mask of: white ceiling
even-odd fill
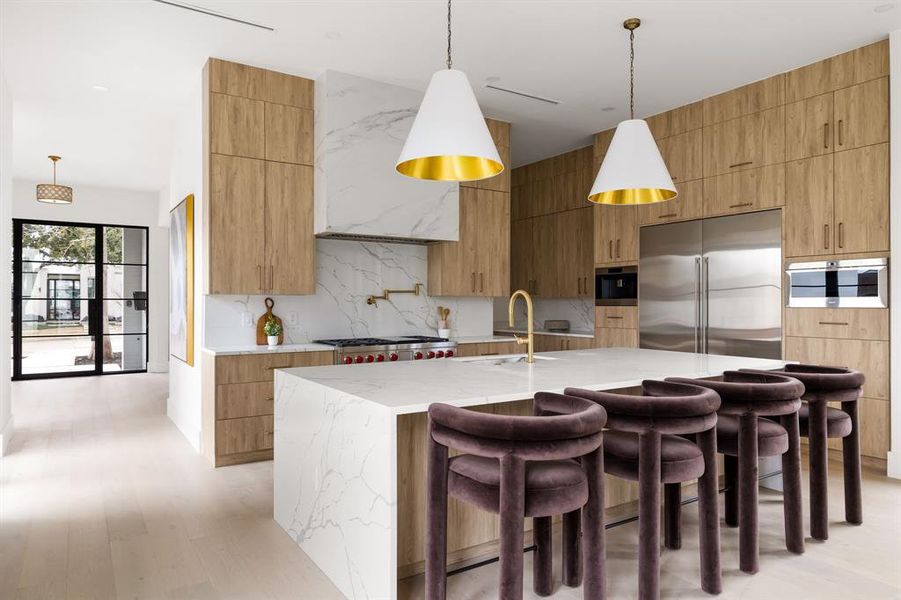
[[[192,0],[196,5],[276,27],[275,33],[145,0],[88,1],[4,0],[0,4],[0,61],[14,99],[14,177],[45,180],[51,174],[46,154],[62,154],[59,176],[63,183],[104,185],[137,189],[159,189],[167,184],[173,120],[197,88],[202,66],[209,55],[314,78],[326,67],[424,90],[432,71],[444,67],[445,0],[226,1]],[[611,127],[627,115],[628,38],[620,23],[627,17],[639,16],[643,22],[636,39],[636,113],[643,117],[877,40],[901,26],[901,0],[851,1],[618,1],[456,0],[454,7],[454,65],[468,73],[485,114],[513,122],[513,165],[524,164],[590,143],[591,133]],[[560,100],[556,107],[483,88],[487,78],[498,78],[496,84]],[[94,91],[93,85],[107,86],[108,92]]]

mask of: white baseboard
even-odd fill
[[[889,451],[887,455],[887,476],[897,479],[901,479],[901,452],[897,452]]]
[[[0,457],[6,455],[7,448],[10,440],[13,434],[14,426],[14,415],[11,414],[6,424],[0,431]]]

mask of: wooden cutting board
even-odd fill
[[[270,317],[274,317],[275,321],[282,325],[282,333],[279,334],[278,339],[279,346],[284,343],[284,327],[281,319],[277,316],[273,314],[272,309],[274,306],[273,298],[267,297],[264,302],[267,309],[265,313],[258,319],[256,331],[256,341],[257,345],[268,345],[267,336],[264,331],[264,326]]]

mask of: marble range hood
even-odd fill
[[[390,241],[408,243],[459,240],[459,185],[455,182],[418,181],[398,174],[394,167],[422,99],[421,92],[336,71],[326,71],[316,82],[314,135],[315,139],[314,226],[317,236],[342,239]]]

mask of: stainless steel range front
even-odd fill
[[[456,354],[457,343],[444,338],[425,336],[402,336],[394,338],[351,338],[316,340],[314,342],[335,347],[335,364],[354,364],[417,360],[425,360],[447,358],[452,358]]]

